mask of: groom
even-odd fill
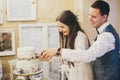
[[[89,20],[92,26],[97,29],[98,33],[98,35],[95,40],[95,42],[91,45],[89,49],[82,51],[84,50],[80,50],[62,49],[63,48],[55,49],[57,48],[46,49],[39,57],[40,60],[45,60],[53,56],[58,55],[59,55],[64,59],[71,61],[76,61],[81,63],[92,62],[93,62],[94,69],[95,80],[120,80],[120,70],[119,53],[119,37],[117,33],[113,27],[108,21],[108,19],[110,8],[108,3],[102,0],[96,0],[91,6],[89,12]]]

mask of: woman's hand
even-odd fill
[[[50,48],[43,50],[41,54],[41,57],[45,58],[50,57],[52,57],[56,55],[57,49],[55,48]]]
[[[55,48],[50,48],[43,50],[39,56],[39,60],[44,61],[49,61],[52,57],[56,55],[57,49]]]

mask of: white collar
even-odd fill
[[[108,22],[106,22],[98,28],[97,29],[100,34],[110,23]]]

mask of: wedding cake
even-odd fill
[[[21,74],[25,74],[38,73],[36,72],[40,71],[39,62],[37,58],[36,60],[34,48],[32,47],[22,47],[17,49],[17,54],[16,67],[16,71]]]

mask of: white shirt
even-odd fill
[[[108,22],[104,23],[101,27],[100,25],[100,29],[99,27],[98,30],[100,34],[98,35],[97,40],[93,43],[89,49],[85,50],[79,50],[65,49],[62,50],[62,58],[70,61],[77,62],[84,62],[82,63],[90,62],[96,60],[97,57],[101,57],[102,56],[107,52],[113,50],[115,47],[115,39],[113,35],[111,34],[113,33],[107,32],[100,33],[109,25],[109,23]]]

